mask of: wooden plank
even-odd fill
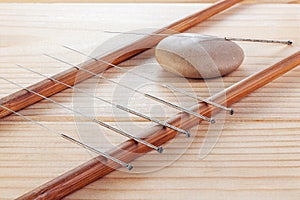
[[[216,1],[214,0],[109,0],[111,1],[103,0],[90,0],[87,2],[92,3],[212,3]],[[274,3],[293,4],[299,4],[300,0],[244,0],[243,4],[244,3],[248,4],[253,3],[259,4],[262,3]],[[80,0],[40,0],[36,1],[30,0],[14,0],[13,2],[19,2],[17,3],[24,2],[33,2],[52,3],[86,3],[86,1]],[[11,2],[10,0],[0,0],[0,2]]]
[[[299,114],[299,68],[298,68],[235,105],[236,115],[232,117],[227,115],[220,139],[213,151],[203,160],[199,160],[199,149],[206,135],[215,138],[218,128],[204,124],[193,132],[198,135],[184,155],[180,153],[190,141],[180,137],[166,147],[166,155],[149,154],[132,164],[139,170],[149,171],[149,173],[135,173],[118,172],[98,181],[65,199],[177,199],[189,198],[236,199],[270,198],[277,199],[295,199],[299,196],[300,180],[300,148],[298,144],[300,139]],[[26,86],[42,78],[19,69],[13,64],[18,63],[50,75],[69,67],[41,56],[45,52],[52,54],[76,64],[85,59],[60,47],[60,44],[69,45],[88,53],[112,35],[102,34],[100,30],[114,30],[125,31],[133,29],[162,26],[183,16],[192,13],[205,5],[157,5],[153,4],[143,5],[32,5],[2,4],[0,11],[1,59],[1,75]],[[27,122],[16,116],[9,116],[0,123],[0,170],[1,182],[0,189],[1,199],[12,199],[72,168],[91,158],[90,154]],[[224,85],[229,86],[258,70],[266,67],[299,49],[299,5],[243,5],[234,8],[220,16],[215,17],[190,31],[222,36],[285,39],[292,39],[296,44],[292,47],[277,45],[238,43],[244,48],[247,58],[238,70],[224,78]],[[73,122],[79,119],[63,109],[44,101],[21,112],[54,128],[76,135],[76,126]],[[151,68],[143,64],[153,62],[152,52],[149,51],[121,65],[129,68],[140,67],[153,78],[164,81],[167,76],[157,65]],[[106,104],[96,101],[95,105],[97,117],[128,130],[133,128],[126,116],[112,116],[113,112]],[[141,103],[135,103],[141,98],[135,95],[130,105],[146,113],[151,113],[157,117],[172,116],[176,111],[157,106],[155,102],[147,101],[148,107]],[[114,86],[101,80],[101,88],[97,87],[96,93],[103,94],[105,98],[126,98],[126,95],[116,95]],[[55,100],[70,106],[75,98],[72,90],[68,90],[55,96]],[[199,95],[210,96],[203,81],[190,80],[189,83]],[[104,74],[114,80],[121,80],[134,83],[128,76],[124,76],[115,68]],[[0,90],[1,96],[16,91],[16,87],[0,81],[1,86]],[[74,105],[89,107],[89,101],[79,92]],[[173,95],[169,92],[155,87],[149,89],[153,92],[170,100]],[[112,142],[117,143],[125,139],[101,129]],[[89,80],[80,85],[83,88],[94,91],[96,80]],[[134,117],[134,124],[140,128],[150,126],[144,120]],[[97,136],[97,128],[85,135],[84,140],[89,141]],[[177,157],[176,162],[157,171],[151,171],[158,167]],[[218,80],[210,80],[211,87],[216,89]],[[177,86],[188,89],[189,85],[181,81]],[[183,99],[182,103],[186,105],[194,103],[188,99]],[[165,114],[161,115],[157,108],[164,110]],[[213,131],[207,133],[209,126]],[[98,146],[104,145],[103,140]],[[114,25],[117,21],[120,26]]]

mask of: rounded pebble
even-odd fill
[[[223,76],[237,69],[242,63],[244,59],[244,53],[241,47],[234,42],[213,36],[188,33],[183,33],[170,36],[162,40],[156,47],[155,54],[156,59],[163,69],[187,78],[213,78]]]

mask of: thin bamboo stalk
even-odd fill
[[[183,32],[199,23],[220,12],[238,3],[243,0],[225,0],[210,6],[210,7],[185,18],[155,32],[153,34],[172,34],[178,32]],[[124,61],[125,61],[136,55],[141,53],[148,49],[153,47],[159,43],[164,37],[160,36],[146,36],[141,39],[104,56],[98,59],[104,60],[113,64],[117,65]],[[26,90],[21,90],[1,99],[2,105],[14,111],[18,111],[43,99],[41,97],[29,92]],[[45,79],[27,88],[44,96],[48,97],[60,92],[67,88],[66,86],[53,81],[49,79]],[[54,76],[52,78],[73,86],[93,76],[91,74],[80,71],[76,68],[73,67]],[[100,73],[111,67],[103,62],[92,60],[86,62],[79,65],[83,68],[94,73]],[[11,114],[8,110],[0,109],[0,119],[10,114]]]
[[[108,174],[118,168],[118,164],[99,156],[58,177],[53,180],[18,198],[18,200],[39,199],[60,199],[71,193]],[[264,70],[263,70],[252,75],[211,97],[210,100],[220,104],[229,106],[232,104],[237,102],[247,95],[260,88],[286,73],[300,64],[300,50],[298,52]],[[150,151],[151,149],[144,145],[138,144],[132,140],[129,140],[119,145],[119,147],[109,152],[110,155],[126,162],[130,162],[146,153]],[[175,137],[178,133],[175,131],[168,129],[162,129],[158,127],[154,127],[148,130],[144,139],[148,142],[158,146],[162,145]],[[188,129],[198,124],[199,124],[199,118],[182,113],[180,113],[168,121],[171,124],[184,129]],[[190,109],[203,115],[210,116],[214,112],[220,111],[219,108],[203,103],[199,103]]]

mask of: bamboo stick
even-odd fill
[[[85,163],[26,194],[18,198],[18,200],[39,199],[60,199],[71,193],[108,174],[118,168],[118,164],[117,164],[100,156]],[[300,50],[298,52],[266,69],[252,75],[211,97],[210,100],[220,104],[229,106],[232,104],[237,102],[247,95],[269,83],[299,65],[300,65]],[[135,143],[132,139],[123,143],[116,149],[110,151],[109,154],[126,162],[130,162],[148,152],[151,150],[147,146]],[[174,138],[178,133],[169,129],[161,129],[158,127],[153,127],[144,134],[149,136],[144,138],[146,141],[155,145],[159,146]],[[169,123],[184,129],[188,129],[198,124],[200,119],[183,113],[180,113],[168,121]],[[220,111],[218,108],[203,103],[199,103],[190,109],[194,111],[209,116],[214,112]]]
[[[225,0],[210,6],[210,7],[185,18],[153,33],[156,34],[170,34],[178,32],[182,32],[190,28],[216,14],[238,3],[243,0]],[[129,45],[119,49],[98,59],[100,59],[117,65],[144,51],[157,45],[164,37],[160,36],[147,36]],[[41,97],[29,92],[26,90],[21,90],[17,92],[2,98],[2,105],[14,111],[18,111],[43,99]],[[63,85],[48,79],[45,79],[27,88],[47,97],[48,97],[67,89],[67,87]],[[81,71],[75,68],[71,68],[52,77],[61,82],[63,82],[69,85],[75,85],[93,76],[92,75]],[[90,60],[80,65],[81,67],[94,73],[100,73],[111,67],[110,66],[99,61]],[[0,109],[0,119],[10,114],[11,114],[8,110]]]

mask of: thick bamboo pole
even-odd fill
[[[212,16],[238,3],[243,0],[224,0],[213,5],[208,8],[194,14],[170,25],[155,32],[155,34],[170,34],[178,32],[182,32],[190,28]],[[129,45],[119,49],[100,58],[99,59],[112,63],[116,65],[121,63],[142,52],[157,45],[164,37],[160,36],[152,37],[154,36],[147,36]],[[2,105],[14,111],[18,111],[43,99],[41,97],[29,92],[26,90],[21,90],[1,99]],[[75,85],[93,76],[91,74],[80,71],[76,68],[71,68],[52,77],[61,82],[63,82],[69,85]],[[48,97],[62,91],[67,88],[66,86],[50,80],[46,79],[27,88],[47,97]],[[99,61],[91,60],[80,65],[81,67],[94,73],[101,73],[111,66]],[[12,113],[7,110],[0,108],[0,119]]]
[[[116,169],[120,166],[112,161],[103,159],[105,158],[100,156],[85,163],[26,194],[17,200],[40,199],[60,199],[69,194],[108,174]],[[244,97],[267,84],[291,70],[300,64],[300,51],[266,69],[252,75],[211,97],[210,100],[220,104],[228,106],[239,101]],[[136,143],[132,139],[123,143],[116,149],[110,151],[109,154],[125,162],[130,162],[146,153],[150,151],[151,149],[144,145]],[[172,139],[177,135],[177,132],[169,129],[162,129],[159,127],[153,127],[152,129],[148,130],[144,139],[148,142],[158,146],[160,146]],[[168,121],[169,123],[184,129],[188,129],[198,124],[200,119],[183,113],[180,113]],[[199,103],[190,109],[201,114],[208,116],[220,110],[217,108],[203,103]]]

